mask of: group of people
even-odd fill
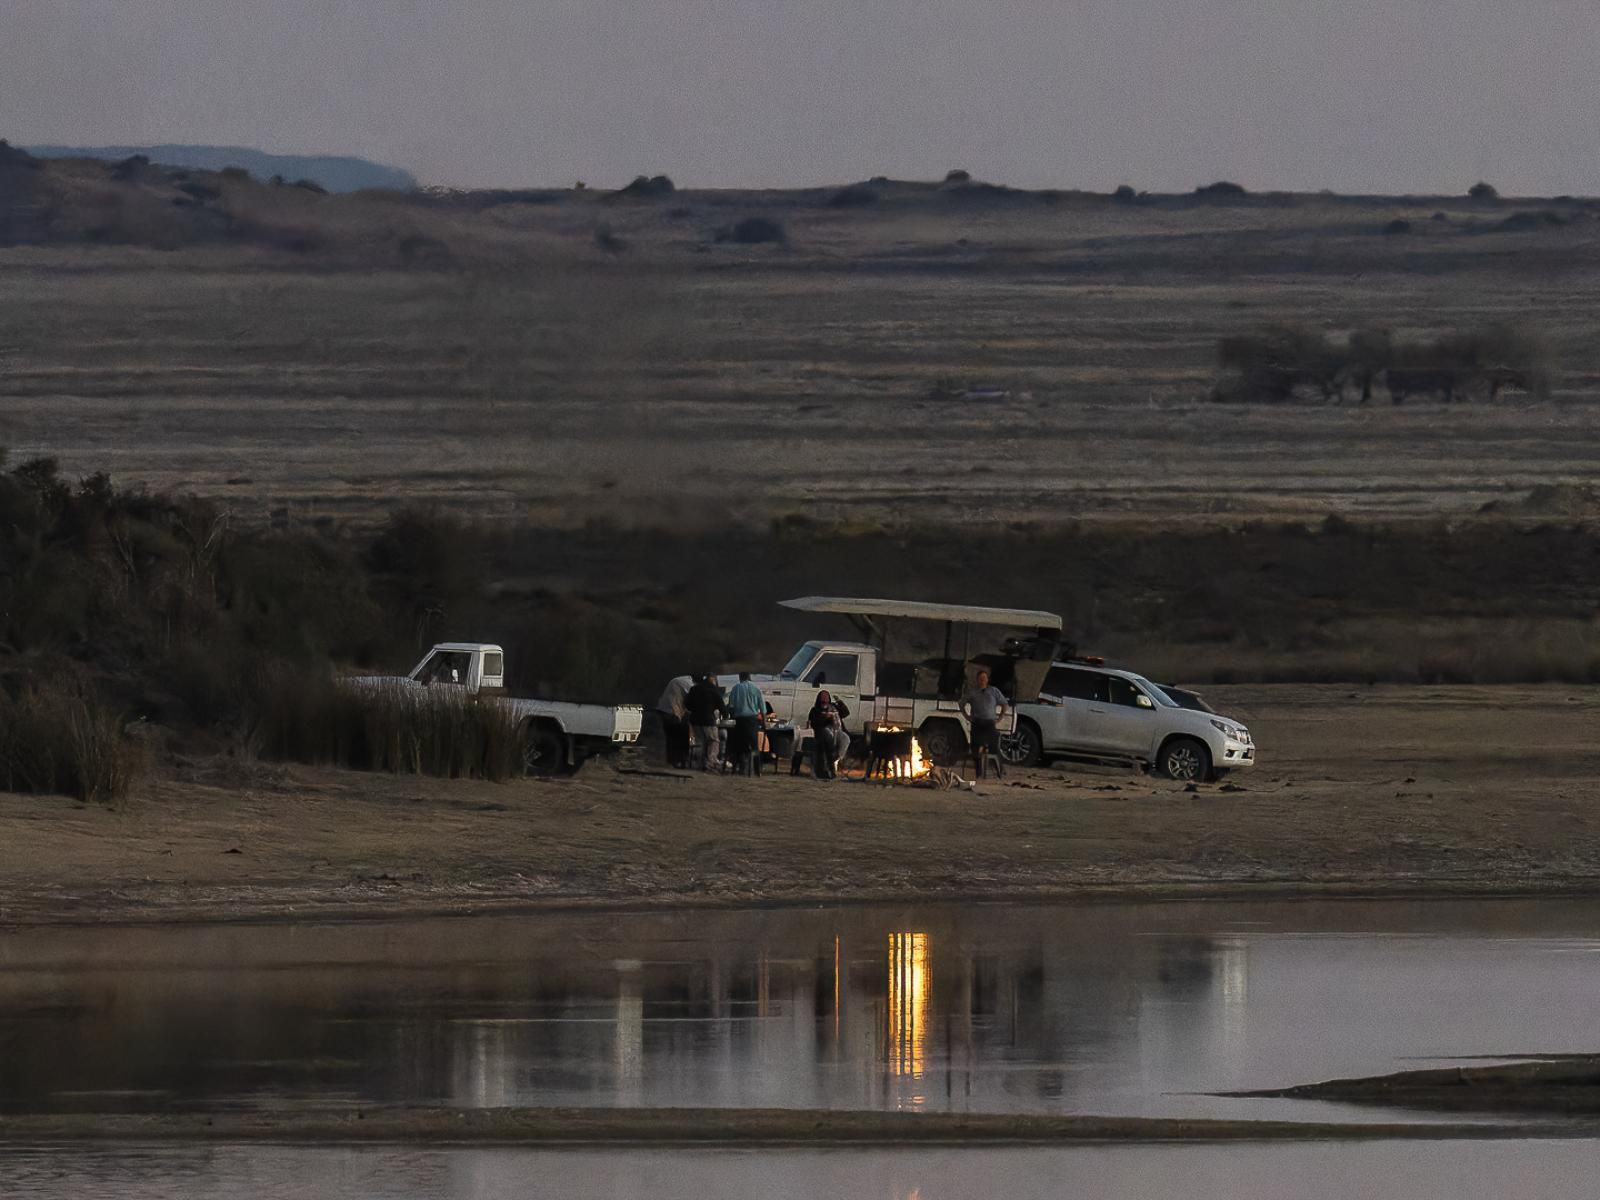
[[[708,672],[693,680],[683,676],[670,682],[656,708],[662,715],[665,732],[668,764],[686,770],[695,757],[704,771],[721,771],[724,763],[759,774],[762,731],[771,709],[748,672],[741,673],[738,682],[725,697],[713,674]],[[725,747],[721,723],[725,718],[733,722]]]
[[[760,774],[766,726],[773,710],[749,672],[741,672],[738,682],[725,697],[713,673],[707,672],[696,679],[686,676],[672,680],[656,705],[664,725],[668,765],[682,770],[697,764],[705,772],[721,772],[727,764],[742,773]],[[835,779],[852,742],[844,724],[852,713],[842,697],[831,695],[823,675],[814,681],[820,688],[804,723],[811,736],[804,740],[796,729],[790,774],[799,775],[808,751],[815,779]],[[963,697],[961,707],[971,725],[971,748],[977,778],[983,779],[990,762],[998,775],[1002,773],[997,729],[1008,710],[1005,694],[991,684],[988,671],[978,670],[974,686]],[[732,722],[725,746],[723,720]]]

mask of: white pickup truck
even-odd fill
[[[360,676],[347,681],[353,686],[439,689],[483,697],[512,708],[523,735],[524,766],[527,774],[545,776],[576,771],[589,758],[614,751],[639,739],[644,711],[638,706],[607,706],[517,698],[504,695],[504,653],[499,645],[479,643],[443,643],[435,645],[407,676]]]
[[[874,727],[915,728],[924,754],[934,762],[953,762],[967,750],[971,727],[961,711],[961,700],[980,668],[989,669],[993,681],[1012,700],[1013,710],[1002,731],[1012,731],[1016,703],[1035,699],[1060,641],[1062,618],[1049,612],[859,598],[805,597],[779,603],[803,612],[840,614],[849,617],[870,641],[807,640],[777,674],[753,675],[773,711],[773,719],[792,722],[805,737],[807,716],[822,689],[851,710],[844,727],[854,736]],[[921,623],[923,637],[898,636],[892,653],[887,629],[891,620]],[[717,679],[725,692],[738,680],[736,675]],[[1022,636],[1003,636],[1005,630],[1022,631]],[[988,630],[974,639],[974,628]]]

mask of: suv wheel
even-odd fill
[[[1042,760],[1042,739],[1038,727],[1031,721],[1020,719],[1015,732],[999,737],[999,756],[1007,765],[1019,767],[1033,767]]]
[[[1172,739],[1162,747],[1156,765],[1160,774],[1170,779],[1183,782],[1210,782],[1212,772],[1210,752],[1203,742],[1193,738],[1181,737]]]
[[[917,735],[924,757],[935,765],[948,766],[958,761],[966,747],[960,728],[955,722],[946,719],[934,718],[924,722]]]

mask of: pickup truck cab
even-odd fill
[[[407,675],[357,677],[348,682],[358,687],[392,686],[466,695],[509,707],[517,718],[522,737],[525,773],[545,776],[576,771],[589,758],[613,752],[639,738],[644,710],[638,706],[607,706],[509,697],[504,690],[505,657],[501,647],[495,644],[455,642],[436,644]]]
[[[1036,700],[1019,704],[1016,729],[1000,741],[1001,758],[1015,766],[1030,766],[1053,757],[1134,762],[1170,779],[1197,782],[1212,781],[1230,770],[1254,766],[1257,750],[1245,723],[1213,712],[1190,693],[1162,687],[1135,673],[1088,662],[1054,662]]]
[[[979,669],[989,669],[994,682],[1013,701],[1033,698],[1059,643],[1061,619],[1054,614],[1031,610],[997,609],[915,602],[828,597],[807,597],[780,603],[804,612],[845,614],[877,642],[817,639],[804,642],[777,673],[751,676],[761,688],[775,720],[793,722],[802,738],[809,736],[806,720],[820,690],[826,690],[850,710],[844,726],[853,737],[877,728],[915,729],[924,754],[934,762],[951,762],[963,755],[970,739],[970,725],[960,706]],[[889,621],[919,622],[933,630],[930,638],[900,637],[896,646],[889,641]],[[1026,630],[1025,637],[1005,637],[994,631],[973,638],[974,628]],[[718,685],[730,689],[738,676],[719,676]],[[1009,731],[1014,715],[1002,727]]]

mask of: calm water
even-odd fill
[[[1386,1071],[1457,1056],[1600,1050],[1593,1014],[1600,989],[1600,905],[1547,902],[1325,903],[906,907],[503,917],[361,925],[58,929],[0,934],[0,1109],[121,1109],[400,1103],[459,1105],[709,1105],[1365,1118],[1387,1114],[1288,1102],[1213,1100],[1193,1093]],[[501,1162],[452,1154],[439,1162]]]
[[[1039,1200],[1075,1197],[1118,1200],[1592,1200],[1600,1157],[1600,1142],[1392,1143],[884,1151],[586,1151],[347,1149],[249,1147],[10,1150],[0,1158],[0,1194],[16,1200],[182,1200],[223,1197],[281,1200],[513,1200],[550,1197],[565,1200],[813,1200],[822,1196],[858,1200]]]

